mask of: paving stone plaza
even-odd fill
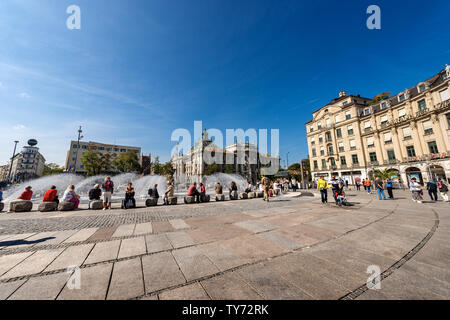
[[[363,191],[349,191],[348,196],[354,207],[339,208],[333,204],[321,205],[319,197],[289,193],[273,199],[270,204],[258,199],[124,210],[118,209],[97,212],[82,210],[67,213],[0,213],[0,300],[41,299],[93,299],[210,300],[236,299],[245,300],[281,299],[286,300],[342,299],[384,300],[407,299],[450,299],[450,203],[443,202],[415,204],[408,191],[396,191],[397,200],[379,201],[375,194],[369,195]],[[371,274],[366,271],[371,266],[380,267],[381,281],[379,290],[368,290],[367,282]],[[69,284],[78,271],[79,287],[74,288]]]

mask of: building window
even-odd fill
[[[321,131],[322,127],[321,122],[320,124],[319,122],[317,126],[319,131],[320,129]]]
[[[336,134],[338,138],[341,138],[342,136],[342,131],[340,128],[336,130]],[[447,114],[447,118],[450,119],[449,117],[450,113],[448,116]],[[450,125],[450,122],[449,123]]]
[[[333,155],[334,153],[333,146],[329,145],[331,146],[328,146],[328,151],[329,155]]]
[[[444,89],[446,90],[440,91],[440,95],[441,99],[442,102],[450,99],[449,89],[448,91],[448,89]]]
[[[391,149],[392,150],[388,150],[387,152],[389,161],[395,161],[396,159],[395,155],[395,151]]]
[[[83,145],[82,148],[82,149],[86,150],[87,149],[87,145]]]
[[[406,109],[402,108],[404,109],[400,109],[398,115],[399,118],[404,117],[406,114]]]
[[[356,150],[356,144],[355,140],[350,140],[349,144],[350,142],[350,149],[352,150]]]
[[[372,137],[368,137],[367,140],[367,145],[370,149],[371,148],[375,146],[374,142],[374,138]]]
[[[426,89],[426,88],[425,84],[421,84],[420,86],[419,84],[419,93],[421,93],[425,91]]]
[[[313,157],[316,157],[316,149],[314,148],[313,147],[312,152]]]
[[[318,167],[318,163],[315,159],[314,164],[314,169],[316,169],[317,171]]]
[[[399,102],[405,101],[406,99],[406,98],[405,94],[400,94],[398,98],[399,100]]]
[[[73,148],[76,149],[78,148],[78,145],[74,144],[76,145],[73,145]]]
[[[344,156],[342,156],[340,157],[341,165],[346,165],[347,164],[346,161],[346,157]]]
[[[370,110],[371,109],[367,108],[365,109],[364,110],[364,115],[369,115],[370,114]]]
[[[332,137],[330,132],[327,132],[326,135],[326,141],[328,142],[332,141]]]
[[[337,115],[335,117],[335,123],[336,123],[340,122],[340,117],[341,116]]]
[[[381,109],[383,109],[387,108],[387,103],[386,102],[382,102],[381,105]]]
[[[402,129],[403,133],[403,136],[404,140],[408,140],[412,138],[411,135],[411,131],[410,127],[407,127]]]
[[[321,156],[324,156],[325,154],[324,149],[325,148],[321,147],[320,152]]]
[[[322,168],[325,169],[326,167],[326,163],[325,159],[322,159]]]
[[[310,132],[313,132],[314,130],[313,126],[310,127]]]
[[[323,143],[323,138],[321,135],[319,138],[319,143]]]
[[[330,163],[332,167],[336,167],[336,163],[334,158],[331,158],[330,161]]]
[[[384,138],[385,144],[389,144],[392,143],[392,137],[390,132],[388,132],[384,134]]]
[[[440,153],[438,151],[437,145],[435,141],[430,141],[432,142],[428,142],[429,152],[432,154],[436,154]]]
[[[348,135],[353,135],[354,133],[353,127],[351,126],[349,126],[348,129]]]
[[[344,101],[342,105],[344,106],[348,104],[348,101]]]
[[[120,152],[126,152],[126,149],[120,149]]]
[[[419,101],[418,104],[419,111],[423,111],[427,109],[427,107],[425,99],[423,99]]]
[[[446,116],[448,127],[450,130],[450,113],[447,113]]]
[[[351,119],[351,114],[352,113],[348,112],[346,114],[346,120],[347,120]]]
[[[414,146],[407,146],[406,148],[408,157],[416,157],[416,155],[415,151]]]
[[[315,145],[315,139],[313,138],[311,138],[311,145]]]
[[[430,120],[423,122],[424,133],[425,135],[429,135],[433,134],[433,129],[431,120]]]
[[[339,152],[344,152],[344,143],[340,142],[339,145]]]
[[[98,150],[103,151],[106,149],[103,147],[99,147]]]
[[[382,126],[387,125],[388,121],[388,119],[386,115],[384,117],[383,115],[380,119],[380,122]]]
[[[377,157],[376,152],[371,152],[369,155],[371,163],[373,163],[377,162]]]
[[[352,163],[355,165],[359,164],[358,157],[357,155],[352,155]]]

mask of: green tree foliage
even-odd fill
[[[129,151],[119,155],[112,163],[112,165],[116,167],[119,171],[123,173],[134,172],[139,172],[141,171],[141,167],[138,155],[135,152]]]
[[[154,162],[152,164],[152,170],[153,174],[158,175],[164,175],[163,169],[163,165],[161,165],[160,161],[158,156],[156,156]]]
[[[394,176],[396,172],[389,169],[385,169],[381,170],[376,170],[374,174],[374,175],[382,180],[390,179],[393,174]]]
[[[162,171],[164,176],[166,176],[172,179],[175,172],[175,171],[172,166],[171,161],[167,162],[162,166]]]
[[[213,175],[215,173],[220,172],[220,166],[217,164],[210,164],[212,165],[208,165],[205,169],[205,175]]]
[[[82,156],[82,162],[84,166],[84,168],[87,173],[87,175],[91,176],[96,175],[101,173],[102,169],[101,156],[97,153],[91,152],[93,151],[87,150]]]
[[[233,174],[237,171],[235,171],[235,167],[233,165],[229,164],[227,164],[225,169],[225,173],[229,174]]]
[[[54,163],[48,163],[50,164],[45,164],[44,169],[42,174],[43,176],[47,176],[51,175],[63,173],[64,169],[58,165]]]

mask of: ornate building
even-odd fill
[[[341,92],[338,98],[313,113],[313,119],[306,124],[308,144],[313,180],[322,175],[329,178],[333,175],[343,177],[352,182],[357,178],[366,178],[371,171],[387,169],[396,172],[400,181],[406,183],[413,176],[422,181],[432,178],[439,177],[449,180],[450,176],[450,66],[447,67],[434,76],[410,88],[391,97],[386,93],[370,99]]]
[[[202,135],[202,139],[196,143],[186,155],[180,153],[173,156],[171,160],[172,164],[175,171],[174,178],[177,183],[188,184],[195,182],[201,182],[208,172],[216,173],[217,172],[237,174],[254,183],[260,178],[260,170],[264,165],[271,162],[279,164],[279,157],[259,153],[256,146],[248,143],[242,144],[237,143],[227,146],[223,149],[218,147],[208,136],[206,129]],[[221,159],[215,163],[208,165],[205,156],[205,151],[215,159]],[[208,170],[208,166],[214,166],[214,170]]]

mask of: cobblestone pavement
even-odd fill
[[[279,197],[267,204],[260,199],[178,206],[92,212],[85,210],[66,213],[50,213],[0,214],[0,299],[278,299],[450,299],[450,204],[442,202],[417,204],[411,201],[409,193],[398,190],[396,200],[379,201],[375,195],[368,195],[364,192],[349,191],[347,198],[356,205],[348,208],[339,208],[331,204],[322,205],[317,197],[294,197],[290,194]],[[371,274],[367,272],[369,267],[379,269],[381,273],[380,290],[368,290],[366,283]],[[80,287],[75,289],[71,286],[79,282]]]

